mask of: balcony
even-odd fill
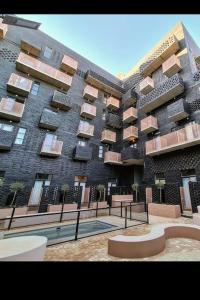
[[[110,130],[105,129],[105,130],[102,131],[101,142],[109,144],[115,143],[116,141],[116,132],[114,132]]]
[[[57,136],[50,134],[46,134],[46,136],[41,149],[40,155],[47,156],[49,156],[56,157],[61,155],[63,145],[63,141],[59,141],[57,140]]]
[[[109,109],[114,109],[112,110],[118,109],[120,105],[120,101],[117,99],[113,97],[108,97],[106,103],[106,107]]]
[[[13,131],[9,131],[1,129],[0,130],[0,150],[10,150],[14,141],[15,137],[15,135]]]
[[[137,109],[133,107],[130,107],[130,108],[123,112],[123,122],[125,123],[129,123],[137,119]]]
[[[154,89],[154,83],[153,79],[148,76],[145,79],[140,82],[139,87],[140,92],[144,95],[148,94],[150,92]]]
[[[41,116],[39,124],[39,127],[42,128],[52,130],[56,130],[59,126],[59,124],[58,113],[52,111],[48,109],[44,109]]]
[[[141,120],[141,132],[143,132],[147,134],[154,131],[158,129],[157,118],[156,118],[152,116],[149,116]]]
[[[133,147],[128,147],[124,149],[121,152],[121,158],[124,165],[143,165],[143,160],[140,156],[138,149]]]
[[[135,141],[136,138],[138,138],[138,128],[134,126],[130,126],[125,129],[123,129],[123,140],[126,141]]]
[[[129,108],[129,107],[134,105],[137,101],[138,98],[137,93],[136,93],[134,88],[133,88],[129,90],[122,96],[122,102],[125,108]]]
[[[87,145],[83,146],[81,145],[77,145],[74,150],[73,153],[73,159],[75,160],[84,161],[88,161],[92,159],[92,148]]]
[[[91,138],[94,134],[94,125],[91,125],[87,122],[82,122],[84,121],[80,122],[78,129],[77,136],[87,138]]]
[[[41,51],[41,47],[28,41],[22,40],[21,41],[21,50],[23,50],[27,52],[27,54],[30,54],[36,57],[39,57]]]
[[[51,105],[56,108],[60,108],[59,109],[67,111],[71,109],[72,106],[71,103],[70,99],[68,95],[59,91],[55,90],[54,93],[53,97],[51,101]]]
[[[162,64],[162,68],[163,74],[167,76],[168,77],[170,77],[174,75],[179,72],[182,68],[180,62],[180,60],[175,54],[173,55]]]
[[[60,68],[64,71],[70,74],[70,75],[74,75],[76,73],[78,65],[78,62],[74,59],[68,56],[69,55],[64,55],[62,60]]]
[[[168,106],[167,107],[168,119],[172,122],[176,122],[181,120],[189,116],[189,104],[182,98],[173,103]]]
[[[162,154],[185,148],[190,147],[194,145],[200,144],[200,124],[190,124],[185,126],[185,128],[170,133],[165,135],[156,137],[152,140],[146,142],[146,155],[148,155],[153,156]]]
[[[20,120],[22,117],[24,110],[25,105],[21,103],[15,101],[15,99],[9,98],[2,98],[0,102],[0,117],[3,118],[14,121],[20,121]]]
[[[93,105],[87,104],[89,103],[84,103],[81,107],[81,111],[80,115],[83,117],[90,119],[94,119],[92,118],[96,117],[96,107]]]
[[[25,96],[23,97],[28,97],[30,91],[32,86],[33,81],[23,77],[16,74],[12,73],[10,77],[8,82],[7,83],[7,90],[12,93],[16,95]]]
[[[4,39],[6,34],[8,30],[8,28],[7,24],[3,24],[2,22],[3,20],[4,19],[0,18],[0,39]]]
[[[106,93],[111,94],[115,97],[120,98],[121,98],[123,93],[124,93],[124,89],[119,85],[112,82],[108,80],[104,77],[91,70],[88,70],[85,77],[85,81],[100,90]]]
[[[170,78],[165,81],[159,86],[153,90],[147,95],[140,99],[140,109],[144,112],[146,113],[151,111],[167,102],[177,96],[184,92],[184,84],[182,79],[177,73]]]
[[[120,116],[112,113],[107,113],[106,116],[106,125],[107,125],[114,128],[120,129],[122,126],[122,122]]]
[[[35,78],[42,80],[56,87],[64,89],[66,91],[71,87],[72,79],[72,77],[63,72],[52,67],[42,62],[37,59],[30,56],[26,54],[21,52],[19,55],[18,59],[16,61],[16,66],[17,70],[19,70],[28,74],[29,74]]]
[[[119,153],[111,151],[107,151],[106,153],[105,151],[104,159],[104,163],[107,164],[118,165],[122,165],[121,157],[121,153]]]
[[[144,75],[142,76],[147,76],[151,75],[154,71],[160,67],[164,61],[174,54],[180,49],[179,44],[175,36],[174,35],[170,35],[165,41],[161,43],[160,44],[157,48],[146,60],[140,67],[140,72]]]
[[[83,92],[83,97],[88,100],[93,101],[95,101],[98,97],[98,89],[95,88],[89,85],[86,85]]]

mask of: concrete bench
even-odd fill
[[[5,239],[0,240],[0,261],[43,261],[46,249],[47,242],[47,238],[42,236],[26,236],[22,237],[16,237]]]
[[[157,254],[164,250],[165,244],[166,239],[173,238],[179,238],[177,237],[186,238],[190,238],[200,240],[200,227],[195,225],[185,224],[171,223],[166,224],[158,225],[153,227],[149,233],[144,235],[138,236],[130,236],[120,235],[113,237],[108,240],[108,254],[116,257],[125,258],[140,258],[152,256]]]

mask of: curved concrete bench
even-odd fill
[[[25,236],[23,237],[16,237],[5,239],[0,240],[0,261],[42,261],[44,257],[45,251],[46,250],[47,238],[42,236]]]
[[[152,228],[150,233],[144,235],[138,236],[130,236],[120,235],[113,237],[108,240],[108,254],[114,256],[122,258],[140,258],[152,256],[157,254],[164,250],[165,244],[166,239],[172,238],[176,238],[180,237],[193,239],[200,240],[200,227],[198,226],[187,224],[169,223],[167,224],[157,225]]]

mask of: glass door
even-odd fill
[[[196,182],[197,180],[196,181],[196,176],[191,176],[189,177],[183,177],[182,179],[184,191],[184,210],[192,210],[191,201],[189,186],[189,182]]]

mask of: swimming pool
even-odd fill
[[[28,236],[32,235],[45,236],[49,239],[47,245],[50,245],[66,241],[74,240],[75,236],[76,224],[75,222],[74,224],[64,225],[54,227],[38,229],[16,233],[6,234],[4,236],[5,240],[7,238],[22,236]],[[97,234],[100,233],[111,231],[118,228],[118,226],[101,221],[97,220],[99,221],[80,222],[79,227],[78,238],[84,237]]]

